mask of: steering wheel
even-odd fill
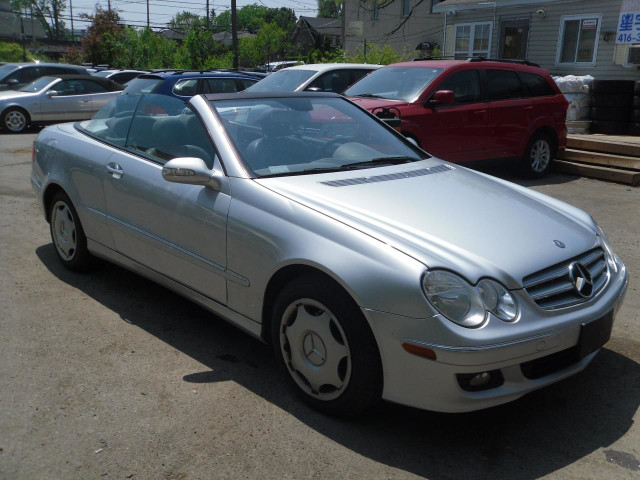
[[[321,146],[316,153],[316,159],[325,158],[334,154],[337,149],[339,145],[347,142],[351,139],[347,137],[338,137],[329,141]]]

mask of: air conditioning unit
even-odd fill
[[[629,46],[627,61],[628,66],[629,65],[640,65],[640,44],[635,44]]]

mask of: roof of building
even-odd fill
[[[342,35],[342,19],[338,18],[339,19],[315,17],[300,16],[298,24],[299,26],[301,22],[304,22],[313,30],[322,35],[334,35],[338,36]]]

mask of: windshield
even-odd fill
[[[0,80],[4,79],[5,76],[14,71],[17,67],[17,65],[12,64],[8,64],[6,65],[0,66]]]
[[[390,99],[410,102],[416,99],[436,76],[444,69],[419,67],[386,67],[377,70],[366,76],[343,93],[346,97],[356,97],[358,96]]]
[[[342,98],[322,97],[289,97],[284,98],[246,99],[212,101],[212,105],[220,116],[231,139],[245,163],[256,176],[263,177],[320,173],[366,168],[418,161],[429,157],[399,138],[365,112]]]
[[[152,93],[156,87],[160,85],[163,81],[163,79],[157,78],[142,78],[138,77],[128,83],[124,91],[124,94],[131,94]]]
[[[268,76],[251,87],[247,89],[247,91],[256,92],[294,92],[299,86],[316,73],[314,70],[287,70],[285,69]]]
[[[40,91],[52,83],[57,78],[53,77],[42,77],[26,85],[19,90],[25,92],[30,92],[32,93]]]

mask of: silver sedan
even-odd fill
[[[10,90],[0,92],[0,126],[13,133],[19,133],[23,131],[30,125],[38,125],[89,119],[108,102],[120,93],[124,87],[110,80],[92,77],[88,75],[61,75],[56,77],[49,76],[40,78],[16,91]]]
[[[373,116],[335,94],[252,94],[195,96],[186,104],[174,97],[156,95],[120,96],[88,122],[45,129],[36,139],[31,181],[51,230],[54,248],[61,263],[72,270],[87,270],[96,256],[128,268],[172,289],[273,346],[279,364],[302,399],[328,414],[351,415],[373,406],[380,398],[421,408],[449,412],[471,411],[504,403],[583,370],[608,340],[628,283],[628,272],[588,213],[528,189],[429,156]]]

